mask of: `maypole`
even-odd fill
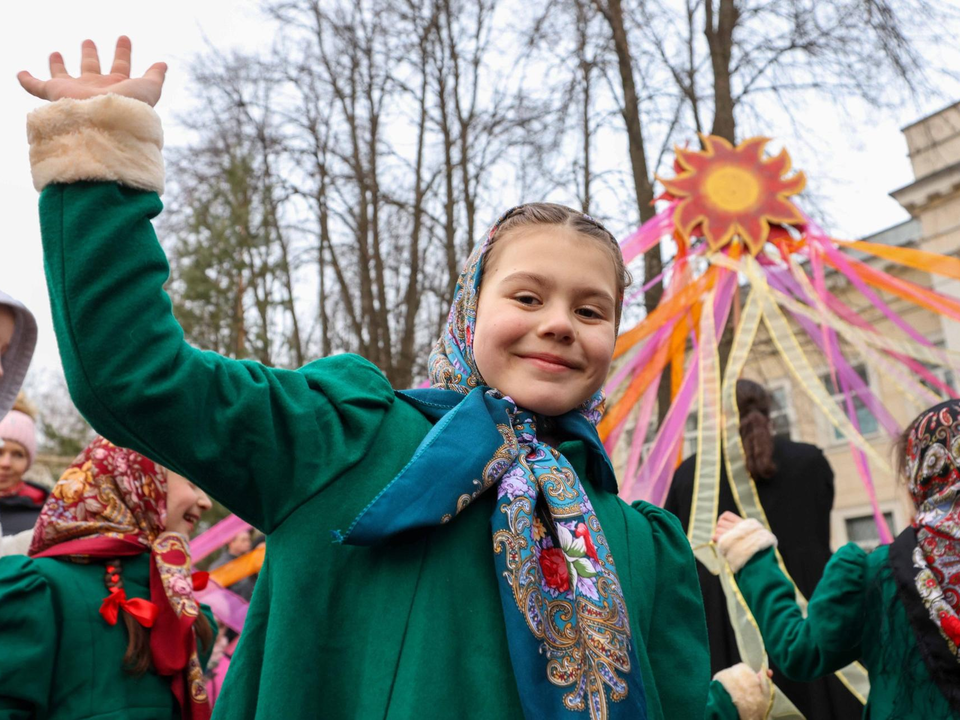
[[[754,137],[736,146],[716,136],[701,136],[703,150],[676,149],[675,177],[663,180],[665,208],[621,243],[626,262],[663,242],[677,244],[670,272],[648,282],[664,282],[662,302],[636,325],[622,332],[616,347],[614,367],[606,387],[610,405],[598,430],[612,456],[627,457],[621,479],[621,494],[626,500],[644,499],[662,505],[680,457],[687,416],[696,409],[698,421],[695,481],[688,536],[697,558],[721,580],[742,659],[757,670],[768,666],[761,636],[728,568],[718,557],[711,539],[716,523],[722,462],[741,515],[768,525],[741,448],[735,388],[762,326],[798,390],[807,396],[850,447],[854,463],[871,504],[882,543],[893,540],[878,504],[870,466],[893,475],[887,459],[862,436],[855,401],[862,403],[892,439],[903,430],[890,411],[855,370],[852,356],[884,373],[904,397],[932,404],[958,394],[930,370],[960,365],[960,354],[936,347],[884,300],[884,293],[950,319],[960,319],[960,301],[886,272],[857,257],[865,255],[908,268],[960,279],[960,260],[917,249],[833,239],[793,201],[806,185],[803,172],[791,173],[791,160],[785,149],[772,158],[764,153],[768,138]],[[834,272],[896,330],[880,332],[827,286],[826,273]],[[651,445],[647,444],[658,387],[665,372],[670,379],[671,403]],[[854,694],[864,702],[869,688],[864,669],[857,662],[836,674]],[[801,718],[795,707],[776,689],[771,718]],[[733,341],[721,376],[720,339],[732,315]],[[803,346],[819,352],[819,365],[828,368],[828,390]],[[803,610],[807,601],[797,592]]]

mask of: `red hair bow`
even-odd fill
[[[113,625],[117,623],[119,611],[122,608],[132,616],[144,627],[151,627],[159,614],[159,609],[154,603],[139,598],[127,599],[125,590],[121,588],[111,588],[110,593],[102,602],[99,612],[108,624]]]

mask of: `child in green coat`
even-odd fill
[[[770,657],[789,678],[802,682],[827,675],[857,660],[865,664],[872,685],[863,716],[874,720],[960,717],[960,400],[951,400],[922,412],[908,428],[899,447],[901,471],[916,508],[915,521],[891,543],[868,554],[852,542],[835,552],[810,600],[806,618],[796,604],[794,588],[779,568],[773,551],[777,539],[755,520],[744,520],[729,511],[718,520],[715,541],[734,572],[740,589],[758,623]]]
[[[101,75],[94,43],[84,42],[80,78],[69,77],[58,53],[51,56],[51,81],[19,75],[26,90],[54,103],[31,114],[28,128],[35,186],[41,190],[41,217],[48,282],[64,368],[75,403],[98,431],[200,481],[215,498],[268,535],[268,553],[216,712],[222,718],[308,717],[413,719],[424,716],[489,718],[702,719],[709,683],[705,627],[692,553],[675,517],[645,502],[628,506],[617,497],[616,478],[596,431],[628,277],[615,239],[592,218],[560,206],[535,203],[506,212],[473,254],[458,282],[448,325],[430,357],[430,390],[395,391],[376,367],[354,354],[325,358],[292,372],[222,357],[187,346],[162,288],[169,269],[149,221],[160,212],[163,183],[160,123],[155,111],[166,67],[155,63],[142,78],[130,79],[130,43],[121,37],[111,74]]]
[[[182,477],[168,471],[139,454],[96,437],[57,482],[38,519],[28,556],[0,557],[0,718],[7,720],[47,719],[52,720],[204,720],[211,716],[202,677],[200,652],[209,655],[213,638],[211,621],[194,598],[187,535],[211,503],[204,492]]]

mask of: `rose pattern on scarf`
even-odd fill
[[[561,549],[552,547],[543,549],[539,557],[539,561],[542,572],[545,589],[549,588],[561,593],[565,593],[570,589],[569,576],[566,559]]]

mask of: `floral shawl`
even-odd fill
[[[171,676],[171,689],[179,702],[184,720],[207,720],[211,713],[199,662],[193,625],[201,610],[193,594],[189,546],[183,534],[165,531],[167,482],[166,473],[161,467],[134,451],[118,447],[98,436],[82,452],[57,482],[40,513],[29,552],[34,557],[62,557],[81,562],[93,558],[114,558],[150,553],[153,559],[150,576],[151,603],[127,600],[116,588],[111,589],[101,609],[104,619],[115,622],[121,605],[144,625],[151,626],[150,641],[153,664],[158,674]]]
[[[537,438],[537,424],[545,422],[484,382],[474,361],[473,340],[484,254],[507,212],[472,255],[458,281],[446,329],[433,350],[429,363],[432,389],[399,393],[436,422],[408,465],[337,539],[350,544],[373,545],[406,530],[449,522],[482,493],[496,487],[498,501],[492,517],[493,552],[507,632],[508,649],[526,718],[644,719],[647,715],[645,694],[623,594],[609,547],[583,484],[566,458],[555,448]],[[598,392],[580,407],[550,421],[559,435],[583,440],[591,453],[591,475],[608,491],[616,493],[616,479],[595,428],[602,413],[603,395]]]
[[[956,711],[960,713],[960,400],[951,400],[925,411],[914,423],[908,437],[906,452],[908,488],[917,510],[913,526],[900,535],[890,548],[890,563],[920,649],[931,675]]]

